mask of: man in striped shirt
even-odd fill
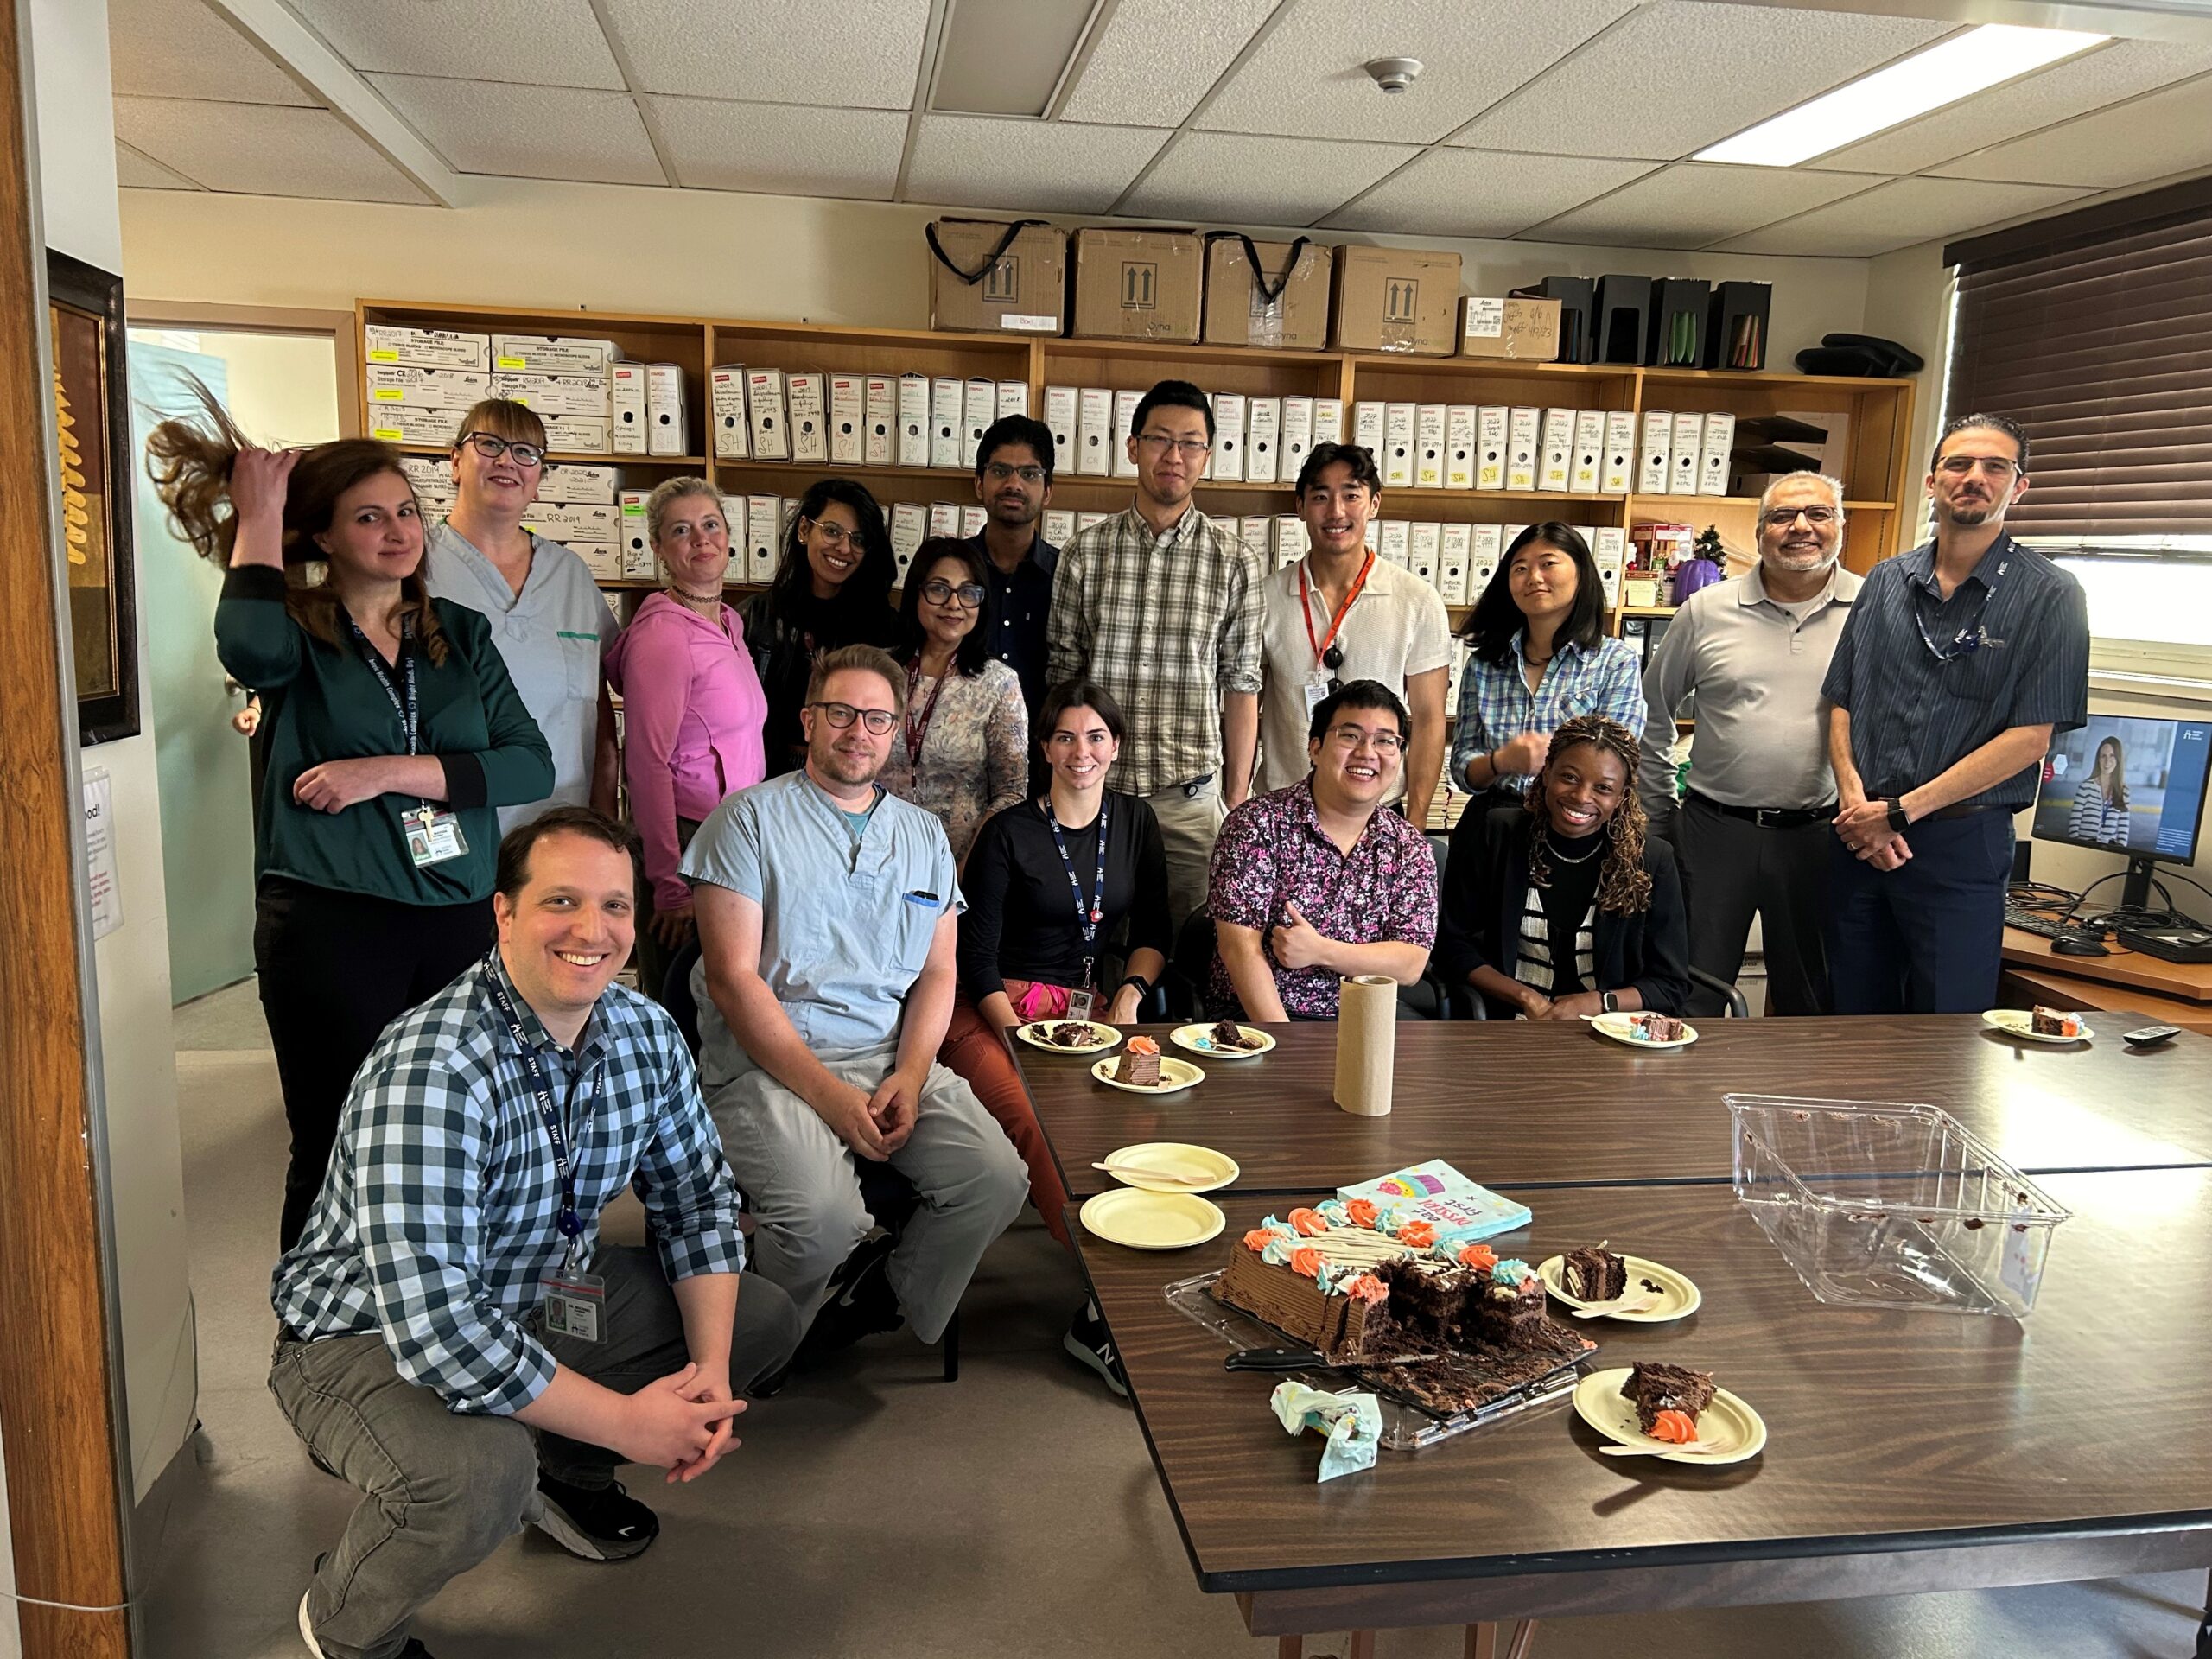
[[[2086,724],[2089,635],[2084,594],[2075,579],[2004,533],[2005,514],[2027,489],[2028,436],[2006,417],[1975,414],[1948,423],[1926,480],[1936,526],[1934,540],[1874,568],[1847,620],[1821,690],[1840,803],[1831,861],[1830,961],[1834,1009],[1840,1014],[1973,1012],[1987,1007],[1997,991],[2014,814],[2033,803],[2052,734]]]
[[[612,1478],[621,1460],[661,1465],[683,1482],[707,1472],[728,1450],[745,1389],[784,1366],[798,1339],[797,1313],[779,1287],[747,1272],[735,1189],[679,1033],[658,1005],[612,982],[632,947],[638,863],[634,835],[588,808],[566,805],[518,829],[501,845],[495,885],[496,950],[386,1031],[355,1078],[328,1171],[302,1238],[276,1268],[272,1300],[281,1325],[269,1384],[315,1462],[365,1494],[302,1599],[298,1627],[309,1653],[340,1659],[428,1659],[407,1628],[417,1610],[527,1522],[587,1560],[626,1560],[652,1542],[658,1522]],[[602,1206],[633,1185],[644,1200],[653,1252],[595,1245]]]
[[[1261,563],[1231,524],[1217,524],[1195,506],[1192,493],[1213,446],[1215,417],[1205,393],[1187,381],[1159,382],[1138,405],[1127,442],[1138,476],[1131,508],[1074,537],[1063,550],[1055,576],[1048,627],[1050,678],[1055,683],[1087,678],[1109,690],[1125,710],[1130,727],[1116,767],[1116,784],[1151,803],[1167,854],[1171,918],[1177,927],[1205,900],[1211,856],[1225,810],[1240,804],[1249,793],[1257,754],[1263,613]]]

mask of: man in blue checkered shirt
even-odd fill
[[[679,1031],[659,1007],[612,981],[634,944],[636,839],[588,808],[565,806],[518,829],[501,844],[494,887],[499,947],[445,990],[391,1026],[355,1077],[329,1166],[304,1235],[276,1268],[273,1300],[280,1322],[270,1389],[315,1460],[365,1493],[338,1544],[321,1559],[298,1615],[308,1652],[334,1659],[425,1659],[407,1626],[420,1606],[528,1522],[587,1560],[626,1560],[651,1544],[658,1522],[612,1478],[622,1460],[662,1465],[671,1482],[696,1479],[731,1449],[744,1391],[785,1366],[798,1339],[797,1313],[780,1287],[747,1272],[736,1190]],[[626,1185],[643,1199],[654,1251],[596,1245],[601,1210]]]

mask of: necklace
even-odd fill
[[[671,583],[664,591],[678,603],[711,620],[719,620],[723,601],[719,594],[711,597],[693,594]]]
[[[1554,858],[1563,864],[1578,865],[1587,862],[1605,849],[1602,840],[1580,855],[1571,857],[1562,852],[1552,830],[1548,824],[1545,830],[1547,845]]]

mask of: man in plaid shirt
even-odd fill
[[[658,1523],[612,1476],[621,1460],[662,1465],[671,1482],[697,1478],[730,1450],[742,1391],[785,1365],[799,1334],[789,1297],[743,1268],[738,1196],[680,1033],[658,1005],[612,982],[634,943],[637,842],[627,830],[586,807],[562,807],[512,832],[500,847],[493,897],[499,947],[445,990],[388,1027],[355,1077],[328,1170],[302,1240],[277,1264],[272,1297],[280,1324],[270,1388],[314,1459],[365,1494],[300,1603],[299,1626],[309,1653],[335,1659],[424,1659],[428,1650],[406,1630],[416,1611],[527,1522],[588,1560],[626,1560],[651,1544]],[[655,1251],[595,1246],[600,1211],[626,1185],[643,1198]]]
[[[1048,624],[1049,677],[1054,684],[1086,678],[1111,692],[1129,723],[1116,770],[1116,785],[1149,801],[1160,826],[1167,856],[1171,918],[1177,928],[1205,900],[1211,855],[1225,811],[1249,795],[1257,756],[1264,610],[1260,561],[1231,524],[1217,524],[1194,505],[1192,493],[1214,443],[1214,416],[1205,393],[1187,381],[1159,382],[1138,404],[1126,443],[1137,471],[1136,499],[1128,510],[1076,535],[1059,556]]]

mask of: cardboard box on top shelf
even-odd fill
[[[416,407],[464,410],[489,395],[490,375],[476,371],[372,363],[366,365],[365,379],[365,401],[371,405],[403,404]]]
[[[931,327],[942,331],[1059,334],[1065,332],[1068,253],[1065,232],[1040,220],[995,220],[944,217],[930,224],[925,233],[930,250]]]
[[[1202,336],[1206,344],[1319,351],[1327,346],[1333,260],[1331,250],[1300,238],[1291,243],[1256,241],[1238,232],[1216,232],[1205,236],[1205,299]]]
[[[498,372],[569,376],[607,376],[613,362],[623,359],[624,353],[611,341],[601,339],[496,334],[491,337],[492,368]]]
[[[457,440],[465,410],[460,409],[427,408],[405,404],[370,404],[365,412],[367,435],[388,443],[424,445],[448,448]]]
[[[1199,336],[1205,267],[1204,242],[1192,231],[1141,231],[1086,226],[1074,232],[1072,256],[1074,298],[1071,334],[1079,338],[1130,339],[1195,344]]]
[[[745,396],[745,370],[742,365],[730,365],[714,367],[709,375],[713,435],[712,453],[718,459],[744,459],[748,457],[749,447]]]
[[[1458,354],[1468,358],[1551,362],[1558,357],[1560,341],[1561,306],[1558,299],[1469,296],[1464,301]]]
[[[1461,258],[1457,252],[1347,245],[1335,249],[1331,344],[1336,350],[1451,356],[1457,343]]]
[[[610,454],[610,423],[607,418],[584,416],[550,416],[543,417],[549,449],[566,453],[595,454]]]
[[[489,334],[389,324],[369,323],[365,326],[364,353],[367,363],[432,368],[455,369],[488,373],[491,367]]]
[[[520,403],[542,416],[558,415],[606,417],[609,412],[608,381],[607,376],[563,376],[495,372],[488,378],[489,395]]]

